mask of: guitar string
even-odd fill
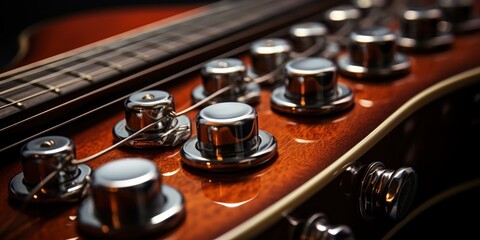
[[[54,73],[48,74],[29,82],[21,84],[3,91],[0,94],[1,95],[26,87],[29,87],[41,82],[49,80],[54,77],[74,71],[87,66],[91,66],[98,63],[100,61],[108,61],[109,57],[125,56],[125,53],[132,53],[132,54],[146,46],[157,45],[154,47],[159,47],[166,42],[155,43],[151,42],[147,45],[141,44],[144,40],[153,41],[148,39],[163,37],[162,33],[160,33],[132,43],[125,43],[128,44],[117,48],[109,49],[105,44],[85,52],[93,54],[88,55],[81,55],[77,58],[71,56],[61,60],[60,61],[45,65],[32,71],[28,71],[22,74],[16,75],[11,78],[3,79],[0,85],[8,83],[26,77],[31,76],[36,73],[60,67],[65,63],[73,63],[85,58],[89,60],[74,65],[73,67],[64,68]],[[87,80],[85,78],[79,77],[28,96],[0,106],[0,110],[13,105],[20,104],[25,101],[50,92],[55,89],[59,89],[80,82]],[[141,54],[145,56],[141,57],[132,57],[130,60],[134,59],[148,61],[148,52],[158,53],[158,48],[153,48]],[[91,73],[83,75],[94,77],[100,75],[102,73],[115,69],[115,67],[107,67]],[[147,32],[142,33],[127,39],[120,39],[109,44],[119,43],[125,40],[133,39],[139,37],[143,34],[148,34],[157,30],[162,30],[169,26],[166,27]],[[208,27],[209,28],[213,28],[224,23],[220,21],[210,21]],[[193,33],[189,31],[189,35],[182,33],[176,33],[177,37],[182,36],[184,40]],[[125,61],[123,62],[114,62],[113,64],[122,66],[131,62]],[[88,58],[97,54],[102,54],[102,57]],[[165,39],[159,41],[167,41],[172,39],[170,35]],[[197,33],[205,32],[206,29],[197,30]],[[251,7],[251,5],[243,5],[246,7]],[[196,38],[190,41],[196,42]],[[213,18],[217,20],[222,18]],[[226,10],[232,10],[232,8]],[[234,11],[238,13],[239,11]]]

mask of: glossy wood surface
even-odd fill
[[[182,166],[178,147],[159,149],[136,149],[124,148],[116,149],[86,164],[94,169],[107,162],[126,157],[140,157],[151,159],[161,170],[164,182],[180,190],[184,195],[186,203],[186,218],[180,226],[167,233],[158,235],[158,238],[181,239],[212,239],[221,236],[276,203],[333,164],[361,141],[407,101],[425,89],[449,77],[480,65],[477,49],[480,42],[480,33],[474,33],[466,35],[458,36],[452,48],[442,52],[425,54],[408,54],[412,64],[412,73],[399,79],[364,82],[339,77],[338,81],[350,87],[355,95],[355,104],[352,109],[334,116],[316,117],[285,116],[272,111],[270,107],[270,90],[267,86],[262,89],[261,103],[255,106],[258,113],[259,128],[274,135],[278,142],[278,156],[267,165],[250,171],[225,174],[211,174]],[[0,219],[2,230],[4,225],[14,219],[8,230],[7,238],[34,239],[84,239],[77,231],[76,226],[77,204],[56,205],[47,207],[35,206],[20,211],[18,204],[13,204],[8,201],[8,184],[11,178],[23,169],[17,159],[0,169]],[[112,127],[124,117],[122,105],[118,105],[53,132],[73,139],[77,147],[77,159],[87,157],[110,146],[113,142]],[[201,83],[199,75],[184,77],[160,89],[170,92],[175,99],[177,112],[191,106],[190,92]],[[144,22],[138,21],[139,25],[165,16],[155,13],[165,13],[165,8],[150,8],[147,15],[143,15],[144,9],[139,9],[135,16],[147,16]],[[136,26],[127,20],[127,27],[95,36],[101,39],[108,35]],[[111,17],[123,18],[125,11],[114,12]],[[198,110],[187,113],[193,123]],[[90,39],[73,43],[76,47],[94,40]],[[182,8],[169,10],[167,15],[186,10]],[[65,22],[57,26],[65,31],[70,28]],[[61,47],[51,53],[57,53],[65,50],[70,46]],[[36,52],[38,58],[42,58],[50,53]],[[302,203],[303,199],[296,199],[291,208]],[[18,159],[18,155],[13,154],[1,158]],[[58,39],[49,31],[48,41]],[[266,224],[250,232],[254,233],[266,228]],[[339,166],[336,171],[342,171],[345,166]],[[41,32],[35,39],[43,39]],[[248,56],[244,55],[243,59],[248,62]],[[75,21],[80,21],[83,17],[77,17]],[[37,57],[32,55],[27,61]],[[90,20],[96,15],[89,15]],[[61,41],[65,44],[71,41]],[[50,43],[52,47],[58,44]],[[196,135],[195,128],[192,137]],[[50,28],[56,32],[57,28]]]

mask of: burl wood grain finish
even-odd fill
[[[451,76],[480,65],[480,58],[477,51],[480,41],[480,33],[474,33],[457,37],[452,48],[436,53],[408,55],[412,63],[412,73],[404,77],[391,80],[378,79],[370,82],[365,82],[339,77],[338,81],[344,83],[352,89],[355,95],[355,105],[346,112],[332,116],[318,117],[302,117],[281,115],[270,110],[270,89],[264,86],[260,104],[254,106],[258,112],[259,128],[274,135],[278,142],[278,155],[274,160],[262,167],[248,171],[224,174],[212,174],[188,168],[181,164],[180,146],[160,149],[139,149],[123,148],[117,149],[87,163],[93,170],[107,162],[126,157],[141,157],[149,159],[157,165],[163,174],[163,182],[176,188],[184,194],[186,205],[186,217],[181,225],[171,231],[154,237],[173,239],[211,239],[219,237],[267,208],[281,199],[329,166],[358,143],[404,103],[426,88]],[[11,178],[22,170],[19,160],[15,160],[0,169],[0,224],[7,238],[26,239],[86,239],[76,229],[77,204],[58,204],[47,206],[31,206],[21,211],[18,205],[8,201],[8,184]],[[117,122],[124,118],[122,105],[118,105],[51,133],[70,137],[77,145],[77,159],[87,157],[110,146],[113,141],[112,128]],[[171,93],[175,99],[177,112],[191,106],[190,93],[201,81],[198,75],[177,79],[173,84],[160,88]],[[156,14],[166,12],[164,8],[140,10],[133,17],[147,16],[141,24],[166,16]],[[106,36],[100,33],[107,28],[96,29],[88,28],[96,33],[94,35],[100,39]],[[51,29],[55,31],[69,29],[68,24],[63,24]],[[198,110],[187,113],[193,124]],[[14,154],[9,156],[1,156],[2,160],[18,159],[18,155]],[[49,54],[39,50],[35,53],[41,58]],[[92,40],[74,42],[74,47],[87,43]],[[169,9],[168,14],[183,11],[187,9]],[[297,199],[291,207],[301,204],[304,199]],[[68,48],[62,47],[51,52],[56,54]],[[116,12],[110,17],[118,17],[126,12]],[[250,231],[254,233],[267,227],[266,225]],[[128,21],[125,29],[136,26]],[[11,223],[8,229],[3,229],[5,223]],[[48,40],[55,40],[50,31]],[[89,19],[101,17],[90,14]],[[116,29],[104,34],[115,34]],[[249,56],[242,56],[247,62]],[[191,137],[196,136],[195,128]],[[101,26],[94,24],[93,28]],[[150,14],[143,15],[144,11]],[[32,56],[28,61],[36,57]]]

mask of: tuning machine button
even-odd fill
[[[462,33],[479,30],[480,28],[480,18],[474,16],[474,0],[438,0],[438,4],[441,9],[446,20],[452,24],[453,31],[456,33]]]
[[[396,35],[387,28],[383,27],[375,27],[356,30],[351,33],[348,54],[339,57],[338,61],[339,73],[349,77],[360,79],[380,80],[386,78],[397,77],[408,73],[411,67],[410,62],[406,56],[396,51],[396,43],[397,39]]]
[[[359,21],[362,16],[362,12],[356,7],[352,5],[340,5],[326,11],[325,16],[326,21],[330,28],[330,32],[334,33],[338,31],[342,28],[347,28],[350,30],[354,29],[357,25]]]
[[[454,38],[450,31],[450,27],[448,23],[444,21],[442,12],[439,8],[427,7],[411,7],[403,12],[400,19],[400,29],[397,43],[400,48],[404,50],[422,51],[423,50],[431,50],[449,46],[453,43]]]
[[[409,167],[400,168],[396,170],[386,169],[384,164],[380,162],[372,162],[366,169],[360,180],[358,199],[358,203],[361,216],[365,219],[370,220],[379,217],[387,217],[393,220],[400,220],[407,214],[413,201],[417,187],[417,176],[414,170]]]
[[[106,163],[92,172],[91,195],[82,201],[78,211],[78,229],[87,235],[105,238],[128,238],[139,237],[162,231],[170,230],[182,222],[185,215],[185,205],[183,195],[174,188],[166,184],[162,184],[161,175],[156,165],[147,159],[139,158],[125,158]]]
[[[249,105],[243,103],[233,102],[226,102],[208,106],[202,109],[196,117],[197,133],[197,137],[189,139],[182,147],[181,152],[183,159],[183,163],[189,166],[210,171],[232,171],[245,169],[257,166],[265,163],[273,159],[277,152],[277,143],[275,137],[265,131],[258,129],[257,111]]]
[[[196,103],[206,98],[219,90],[228,86],[231,87],[229,91],[211,99],[204,105],[213,104],[220,102],[227,102],[232,101],[241,102],[249,104],[257,104],[260,100],[260,85],[250,80],[247,76],[247,68],[240,59],[232,58],[222,58],[210,61],[203,66],[201,70],[201,74],[203,85],[200,85],[192,91],[192,100]]]
[[[175,116],[175,107],[173,97],[167,92],[159,90],[150,90],[132,94],[125,102],[125,119],[121,120],[114,126],[113,131],[116,140],[119,141],[129,137],[136,132],[149,125],[156,122],[155,126],[135,137],[125,143],[129,146],[140,148],[150,147],[171,146],[175,146],[183,142],[189,138],[191,134],[191,124],[189,118],[185,116]]]
[[[292,46],[290,42],[284,39],[278,38],[265,38],[253,42],[250,48],[250,56],[252,64],[252,69],[250,69],[249,74],[252,78],[263,76],[270,73],[282,68],[286,62],[290,59],[290,55],[293,51]],[[270,78],[267,82],[269,84],[274,84],[278,82],[283,76],[281,71]]]
[[[304,22],[302,23],[296,24],[291,27],[289,33],[290,39],[292,43],[293,49],[298,56],[293,55],[292,58],[304,57],[308,55],[309,56],[315,56],[315,55],[330,59],[334,59],[338,55],[340,51],[340,45],[335,41],[327,41],[328,28],[322,23],[316,22]]]
[[[346,86],[337,82],[337,74],[336,67],[333,62],[327,59],[315,57],[303,58],[289,61],[286,66],[286,76],[284,85],[274,89],[271,95],[271,105],[272,109],[288,114],[301,115],[320,115],[338,112],[346,109],[353,105],[353,92]]]
[[[27,142],[21,149],[21,158],[23,171],[12,178],[9,188],[10,192],[10,197],[17,200],[27,200],[30,194],[31,190],[43,181],[53,172],[58,171],[58,173],[39,190],[29,201],[36,203],[61,202],[73,202],[81,200],[86,194],[86,190],[88,186],[88,180],[91,170],[89,166],[83,164],[75,165],[70,162],[75,159],[75,144],[68,138],[60,136],[45,136]]]
[[[322,213],[316,213],[309,217],[304,226],[301,232],[300,240],[354,240],[355,238],[353,232],[349,226],[343,225],[331,225],[327,217]]]
[[[304,22],[302,23],[296,24],[290,27],[289,35],[292,42],[294,51],[301,53],[314,46],[319,46],[319,50],[324,49],[326,44],[326,36],[328,31],[327,27],[323,24],[318,22]]]

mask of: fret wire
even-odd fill
[[[72,76],[80,78],[87,81],[93,81],[93,77],[89,74],[84,74],[86,73],[79,72],[68,67],[66,68],[62,68],[59,66],[52,68],[49,70],[54,70],[58,72],[62,72],[63,74],[67,74]]]
[[[103,53],[100,60],[100,57],[96,58],[90,58],[83,56],[79,58],[86,58],[90,60],[81,63],[75,65],[75,68],[70,68],[72,71],[79,68],[83,67],[96,62],[97,61],[101,61],[109,57],[116,56],[117,49],[112,49],[105,46],[101,46],[97,48],[98,49],[107,50],[107,53]],[[60,71],[62,72],[57,72],[43,76],[32,81],[29,83],[37,83],[65,73],[66,72]],[[21,88],[30,86],[30,84],[26,83],[17,86],[13,88],[10,88],[1,92],[0,91],[0,95],[2,95],[12,91],[17,90]],[[133,44],[124,47],[121,51],[124,55],[129,52],[123,50],[128,48],[137,47],[138,50],[140,46]],[[148,56],[144,55],[143,57],[140,52],[140,55],[133,55],[142,61],[148,61]],[[14,78],[6,79],[2,80],[0,84],[10,82],[16,80],[18,76],[14,76]],[[33,71],[33,73],[37,73],[43,70],[47,70],[53,68],[51,67],[46,68],[52,64],[48,64],[43,67],[37,71]],[[106,51],[99,51],[91,54],[92,55],[104,52]],[[32,71],[27,72],[32,74]],[[91,51],[85,51],[88,53]],[[64,60],[69,59],[68,57]]]
[[[2,95],[21,88],[30,86],[33,84],[41,82],[66,73],[68,74],[68,72],[62,70],[68,69],[66,67],[65,69],[49,74],[28,82],[29,83],[22,84],[8,89],[1,92],[0,91],[0,95]],[[76,69],[90,65],[96,61],[99,61],[99,59],[97,58],[91,58],[90,60],[75,65],[75,68],[70,67],[67,71],[75,71]],[[114,54],[114,52],[109,52],[107,53],[102,55],[103,58],[114,56],[118,56],[118,54]],[[50,66],[50,67],[42,69],[43,70],[47,70],[57,68],[59,67],[59,65],[55,66],[51,66],[51,64],[45,65],[46,66]],[[16,80],[18,80],[18,78],[12,78],[9,82]],[[85,58],[87,57],[81,56],[81,58]],[[100,59],[100,62],[102,60],[106,60],[104,59]],[[40,72],[39,70],[37,73]]]
[[[28,70],[17,75],[12,76],[8,78],[3,79],[0,83],[0,85],[15,81],[19,78],[27,77],[40,72],[43,71],[50,69],[52,64],[57,63],[68,63],[72,62],[71,60],[71,56],[69,56],[58,61],[52,62],[48,64],[43,65],[40,67]],[[99,52],[94,52],[94,50],[100,50],[97,48],[93,48],[85,52],[92,52],[91,56],[92,55],[96,54]]]
[[[49,91],[43,90],[36,93],[23,98],[18,100],[14,100],[14,102],[9,103],[2,106],[0,106],[0,110],[7,107],[11,106],[15,104],[23,104],[21,103],[32,98],[37,97],[46,93],[51,92]],[[69,81],[65,82],[63,82],[55,87],[61,89],[62,87],[66,87],[71,85],[85,80],[81,78],[75,78]],[[94,74],[101,74],[105,72],[105,68],[103,68],[91,73]],[[126,59],[125,61],[120,62],[120,64],[128,64],[130,59]]]
[[[114,62],[105,60],[101,60],[95,59],[98,60],[93,63],[98,63],[96,64],[106,66],[119,71],[122,72],[123,70],[123,66]],[[84,62],[90,60],[89,58],[80,57],[76,56],[76,60],[82,62]]]
[[[48,84],[39,83],[35,83],[32,85],[38,86],[42,88],[48,89],[55,92],[59,93],[60,91],[60,89],[56,88],[55,87]],[[25,82],[30,82],[27,80],[23,79],[19,78],[21,79],[17,79],[18,81]]]
[[[63,74],[68,74],[70,70],[71,71],[75,71],[75,69],[67,68],[63,68],[65,69],[60,69],[57,71],[51,74],[46,75],[31,81],[24,81],[25,83],[10,88],[1,92],[0,91],[0,95],[3,95],[10,92],[26,87],[38,84],[41,82]],[[44,70],[58,69],[58,66],[57,66],[49,68],[48,68]],[[12,80],[19,80],[22,78],[16,78]],[[73,75],[80,77],[80,74],[76,75]],[[87,66],[89,65],[84,65]]]
[[[25,108],[22,102],[16,102],[15,100],[8,98],[0,97],[0,101],[2,101],[8,104],[10,104],[14,105],[19,108],[24,109],[25,109]]]

